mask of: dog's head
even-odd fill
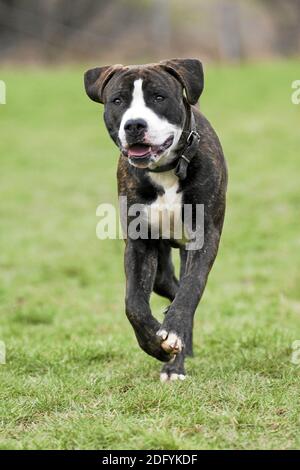
[[[175,59],[154,64],[135,66],[128,66],[116,65],[95,68],[87,71],[84,78],[86,92],[91,99],[105,105],[104,119],[108,130],[112,138],[132,165],[142,168],[152,167],[170,162],[174,157],[174,151],[179,141],[184,125],[186,117],[186,104],[191,105],[196,104],[203,90],[203,71],[201,62],[195,59]]]

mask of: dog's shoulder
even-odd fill
[[[192,167],[196,174],[200,173],[199,177],[209,174],[212,176],[214,175],[219,179],[221,178],[225,185],[227,184],[227,166],[222,147],[218,136],[215,130],[209,121],[199,109],[193,106],[193,112],[195,119],[197,131],[198,131],[200,136],[199,149],[193,163],[196,163]]]

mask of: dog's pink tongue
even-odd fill
[[[131,156],[137,157],[141,157],[145,155],[150,152],[150,148],[149,146],[141,145],[132,145],[128,150],[128,155]]]

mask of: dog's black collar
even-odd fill
[[[158,173],[169,171],[175,168],[175,175],[181,180],[186,179],[188,166],[195,154],[198,148],[198,145],[200,140],[200,136],[196,129],[196,125],[194,116],[190,108],[190,127],[189,125],[190,131],[187,137],[184,141],[184,146],[177,158],[168,164],[159,166],[153,169],[147,169],[151,172]],[[182,134],[183,136],[187,131],[184,130]]]

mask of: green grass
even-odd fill
[[[158,382],[160,364],[140,351],[124,312],[123,241],[98,241],[95,234],[97,219],[95,213],[98,203],[116,201],[116,168],[118,152],[109,139],[102,123],[102,109],[88,100],[82,89],[82,69],[5,69],[0,74],[7,84],[7,105],[0,107],[0,224],[0,337],[7,345],[7,364],[0,367],[0,447],[4,449],[88,449],[150,449],[296,448],[300,446],[299,424],[299,367],[291,363],[291,342],[300,338],[299,137],[300,107],[291,104],[291,82],[299,77],[299,64],[291,62],[237,67],[206,67],[206,89],[200,106],[219,133],[229,165],[228,207],[220,251],[196,316],[195,335],[195,358],[187,360],[188,379],[184,382],[164,386]],[[152,303],[155,314],[160,314],[166,301],[154,296]]]

